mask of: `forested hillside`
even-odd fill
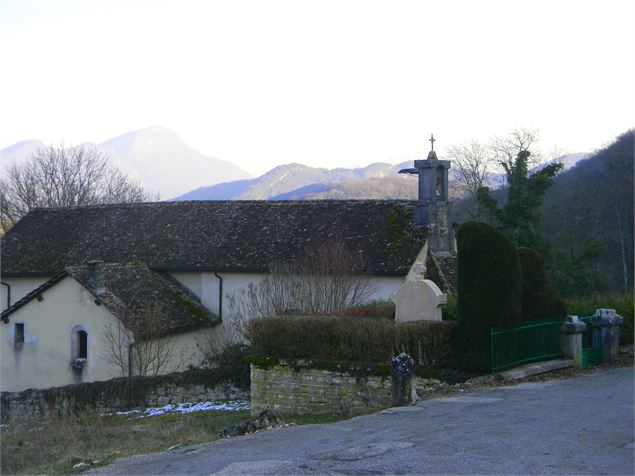
[[[551,269],[552,281],[564,295],[584,295],[595,292],[610,291],[623,292],[633,288],[634,242],[634,176],[635,130],[630,130],[620,136],[611,144],[580,161],[573,167],[557,175],[553,185],[546,193],[541,211],[541,230],[548,247],[547,261]],[[453,221],[460,222],[471,220],[476,217],[473,197],[453,202]],[[506,202],[506,189],[492,191],[492,195],[501,205]]]
[[[553,187],[547,192],[542,211],[542,225],[543,233],[552,250],[556,275],[559,279],[561,286],[590,291],[603,287],[617,291],[626,291],[633,287],[634,241],[634,176],[635,130],[630,130],[617,138],[615,142],[593,154],[591,158],[582,161],[574,168],[557,176]]]

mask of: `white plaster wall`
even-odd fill
[[[205,337],[210,331],[213,332],[213,328],[203,328],[162,338],[163,348],[168,349],[164,355],[169,355],[170,363],[163,367],[160,373],[163,374],[188,370],[190,366],[197,367],[204,363],[205,353],[208,348],[207,342],[210,340]],[[133,367],[133,373],[137,372]]]
[[[0,323],[0,391],[18,391],[30,388],[45,388],[83,382],[109,379],[120,375],[116,369],[104,359],[106,352],[106,347],[101,338],[107,325],[116,323],[115,318],[103,305],[99,306],[94,303],[94,297],[74,280],[68,277],[42,294],[43,300],[34,299],[10,315],[8,324]],[[71,365],[71,331],[74,325],[83,325],[88,331],[88,355],[87,362],[81,373],[73,372]],[[25,342],[20,350],[16,349],[13,340],[15,323],[24,323]]]
[[[103,305],[95,305],[95,298],[72,278],[67,278],[43,293],[43,301],[33,300],[9,316],[9,324],[0,323],[0,391],[19,391],[31,388],[47,388],[76,383],[105,380],[122,376],[120,369],[107,360],[111,346],[104,339],[104,334],[108,328],[115,329],[120,323]],[[197,366],[202,363],[208,339],[204,337],[210,329],[201,329],[163,338],[168,341],[173,363],[163,369],[163,373],[187,370],[190,365]],[[71,331],[74,325],[83,325],[88,331],[88,357],[86,365],[79,374],[72,370]],[[23,323],[25,330],[25,342],[20,350],[15,348],[14,339],[15,323]]]
[[[186,287],[201,299],[201,303],[213,312],[217,314],[219,309],[218,302],[219,279],[215,277],[213,272],[172,272],[171,275],[179,281]]]
[[[46,277],[39,277],[35,278],[29,277],[6,277],[2,276],[1,281],[8,283],[11,287],[11,305],[13,304],[30,292],[50,279]],[[7,308],[7,296],[6,294],[7,290],[6,286],[2,285],[0,287],[0,311],[1,311]]]
[[[389,301],[395,292],[402,286],[405,281],[405,277],[401,276],[374,276],[369,279],[370,283],[374,286],[374,291],[369,300],[372,301]]]
[[[220,281],[214,274],[214,272],[173,272],[170,274],[201,299],[201,303],[217,315],[219,314],[219,287]],[[264,274],[260,273],[224,273],[220,272],[218,273],[223,279],[223,314],[227,313],[227,295],[236,292],[241,288],[246,287],[251,283],[257,283],[263,278]]]

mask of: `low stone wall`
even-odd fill
[[[244,399],[249,398],[249,392],[237,388],[221,379],[215,370],[195,370],[153,377],[120,378],[102,382],[95,382],[45,389],[33,389],[14,393],[4,392],[0,393],[0,420],[4,423],[26,422],[83,413],[90,410],[105,411],[119,411],[138,407],[159,406],[176,403]]]
[[[251,365],[251,395],[252,415],[256,416],[266,409],[274,409],[283,415],[318,415],[331,414],[358,415],[380,410],[392,406],[392,383],[390,377],[357,377],[344,372],[310,369],[300,369],[279,365],[266,369]],[[415,379],[415,387],[422,388],[440,383],[435,379]]]

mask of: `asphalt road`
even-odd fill
[[[93,469],[92,474],[403,474],[634,474],[634,408],[633,367],[624,367],[583,374],[572,378],[481,389],[463,395],[426,400],[415,406],[391,409],[379,413],[329,425],[310,425],[277,429],[151,455],[143,455],[119,460],[109,466]]]

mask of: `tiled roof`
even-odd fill
[[[165,333],[173,333],[218,324],[220,319],[203,306],[198,298],[175,280],[159,272],[150,270],[145,264],[127,264],[109,263],[96,265],[102,277],[104,288],[103,292],[98,293],[91,278],[88,265],[74,266],[67,267],[64,272],[59,274],[36,289],[2,313],[3,320],[33,299],[68,276],[74,279],[95,296],[97,302],[104,305],[110,312],[119,318],[131,329],[144,328],[143,321],[150,318],[151,313],[160,313],[165,319]]]
[[[169,202],[42,209],[33,210],[20,220],[2,239],[1,262],[3,275],[54,275],[68,266],[78,265],[92,259],[100,259],[106,262],[141,262],[156,270],[199,270],[265,272],[272,263],[291,261],[301,256],[306,246],[336,240],[342,240],[349,250],[360,255],[372,274],[405,275],[424,244],[427,229],[408,225],[416,202],[380,200],[324,200],[318,201],[215,201]]]

